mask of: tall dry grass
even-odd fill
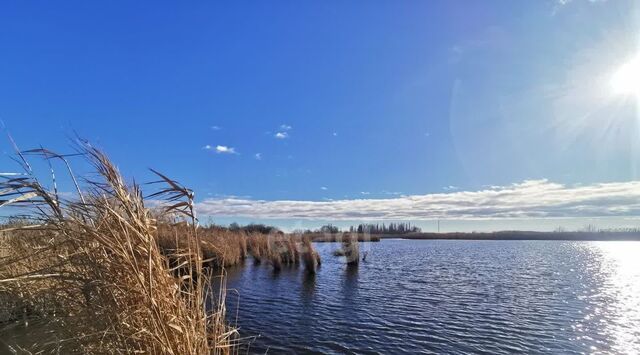
[[[207,227],[205,228],[198,228],[198,232],[203,260],[203,264],[208,267],[221,268],[236,265],[243,263],[248,254],[247,247],[247,242],[248,238],[245,232],[241,231],[232,231],[223,229]],[[189,232],[182,226],[177,227],[170,223],[166,222],[158,225],[158,243],[163,254],[171,258],[177,251],[185,249],[188,243],[182,236]]]
[[[354,266],[359,264],[359,247],[358,236],[354,234],[348,233],[344,233],[342,241],[342,247],[343,255],[345,256],[347,264]]]
[[[302,248],[301,258],[305,266],[305,269],[308,274],[314,274],[317,272],[317,268],[321,265],[321,260],[320,256],[314,247],[312,243],[311,238],[307,237],[303,237],[301,244]]]
[[[301,261],[305,264],[305,269],[309,272],[314,273],[320,264],[320,257],[314,247],[310,238],[301,238],[298,236],[279,233],[263,234],[253,233],[247,236],[247,248],[248,254],[252,256],[256,265],[264,262],[268,263],[273,267],[274,271],[280,271],[284,265],[294,267],[299,265]]]
[[[33,343],[23,350],[31,352],[88,353],[211,354],[225,354],[234,352],[237,333],[225,324],[225,291],[223,286],[214,295],[210,284],[212,277],[203,266],[206,256],[203,252],[207,237],[200,234],[193,206],[193,192],[158,173],[163,187],[150,197],[166,201],[162,217],[173,222],[163,233],[180,236],[181,242],[172,251],[162,250],[158,238],[158,223],[147,207],[139,185],[126,183],[116,168],[103,153],[86,143],[81,143],[78,149],[96,171],[97,179],[80,186],[72,176],[78,195],[78,200],[65,200],[59,197],[52,167],[53,189],[46,189],[36,177],[25,155],[30,154],[40,155],[48,162],[61,160],[72,173],[65,157],[42,149],[17,154],[25,172],[23,176],[4,179],[0,184],[0,206],[15,205],[30,209],[29,223],[5,228],[0,237],[0,314],[5,320],[21,319],[42,325],[34,328],[39,332],[46,330],[50,335],[32,334]],[[207,303],[213,304],[212,309],[207,310]]]

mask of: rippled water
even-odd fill
[[[492,241],[421,241],[385,240],[378,243],[368,243],[361,248],[369,250],[368,260],[356,268],[348,268],[342,259],[331,255],[336,243],[316,244],[324,260],[319,273],[313,278],[306,277],[301,269],[284,269],[276,275],[265,265],[255,266],[250,263],[229,270],[228,287],[236,289],[240,296],[230,293],[228,300],[230,318],[237,317],[242,336],[257,336],[249,348],[252,353],[310,352],[333,353],[529,353],[640,353],[640,242]]]

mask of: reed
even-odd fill
[[[260,264],[263,260],[273,265],[274,271],[280,271],[283,266],[295,266],[299,265],[301,256],[299,243],[297,237],[290,235],[285,235],[281,233],[262,234],[252,233],[247,239],[247,246],[248,252],[253,258],[255,263]]]
[[[72,200],[60,199],[55,182],[53,190],[46,189],[35,176],[25,156],[31,154],[42,156],[47,161],[62,160],[70,170],[66,157],[43,149],[18,153],[18,159],[25,172],[24,176],[4,179],[0,184],[2,205],[15,205],[31,209],[29,224],[4,228],[0,240],[3,252],[0,264],[0,314],[8,320],[21,317],[43,325],[40,329],[54,330],[53,340],[36,342],[23,350],[31,352],[94,353],[231,354],[238,340],[237,332],[225,323],[225,291],[223,273],[219,274],[222,286],[212,295],[211,281],[214,276],[204,268],[203,244],[193,206],[193,193],[176,182],[158,173],[163,188],[149,197],[166,201],[161,216],[174,223],[164,226],[163,238],[159,238],[159,223],[145,203],[139,185],[127,185],[117,169],[102,152],[85,143],[79,143],[79,151],[93,167],[98,178],[81,187],[76,183],[79,198]],[[172,250],[168,235],[180,239]],[[34,334],[32,339],[43,339],[43,334]],[[214,305],[207,311],[208,303]]]
[[[309,274],[314,274],[317,272],[317,268],[321,265],[321,260],[320,256],[315,249],[311,241],[311,238],[304,237],[302,240],[302,251],[301,256],[303,263],[305,267],[305,271]]]
[[[346,259],[348,265],[358,265],[360,257],[359,256],[359,247],[358,236],[351,234],[347,233],[343,235],[342,244],[342,250]]]
[[[261,234],[257,233],[251,233],[247,238],[247,246],[248,254],[252,256],[256,264],[260,264],[263,260],[268,261],[270,258],[272,253],[270,244],[268,239],[268,235]]]
[[[243,263],[248,254],[247,247],[247,241],[248,237],[244,231],[233,231],[225,229],[210,227],[200,228],[198,230],[200,242],[200,248],[202,252],[204,265],[208,267],[219,268],[227,267],[237,265]],[[158,226],[158,242],[164,255],[170,257],[175,254],[177,250],[181,250],[187,248],[187,239],[182,237],[186,232],[184,226],[176,226],[166,221]]]

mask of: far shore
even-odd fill
[[[499,231],[495,232],[418,232],[399,234],[375,234],[342,232],[336,233],[310,233],[302,235],[310,236],[313,242],[341,242],[345,235],[351,234],[357,236],[358,241],[363,242],[377,242],[386,239],[429,240],[550,240],[573,241],[640,241],[640,231],[595,231],[591,232],[583,231],[551,232],[527,231]]]
[[[389,239],[393,238],[417,240],[553,240],[576,241],[640,241],[640,232],[547,232],[525,231],[500,231],[498,232],[459,232],[441,233],[427,232],[400,234],[385,234],[378,236],[382,239]]]

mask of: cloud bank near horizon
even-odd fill
[[[207,199],[196,204],[196,209],[200,215],[227,217],[244,217],[260,219],[354,220],[410,220],[449,219],[492,219],[527,218],[615,217],[640,215],[640,181],[609,183],[602,183],[587,185],[565,185],[543,180],[529,180],[506,186],[494,186],[480,191],[461,191],[420,195],[412,195],[383,199],[348,199],[328,201],[307,201],[285,200],[268,201],[237,198]]]

